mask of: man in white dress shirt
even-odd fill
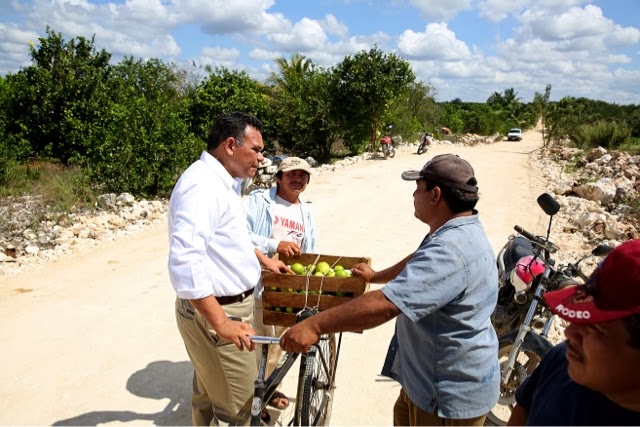
[[[176,307],[177,325],[194,368],[192,398],[192,425],[218,425],[219,420],[234,425],[247,424],[250,418],[250,408],[257,371],[254,355],[249,352],[255,348],[248,337],[256,334],[251,326],[253,318],[253,290],[259,279],[262,265],[272,271],[288,271],[287,267],[280,261],[270,259],[255,249],[248,234],[240,189],[242,179],[253,176],[263,158],[262,123],[256,118],[240,111],[220,116],[211,129],[207,138],[207,151],[182,174],[171,195],[168,218],[170,245],[168,265],[171,282],[177,294]]]

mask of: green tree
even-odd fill
[[[269,107],[269,88],[255,81],[244,71],[230,70],[224,67],[217,67],[213,69],[208,69],[209,75],[199,86],[190,102],[189,113],[189,122],[191,131],[199,138],[204,140],[210,127],[219,115],[234,111],[242,111],[256,116],[262,121],[265,127],[263,134],[266,145],[275,132],[273,115]]]
[[[203,142],[190,133],[187,124],[183,119],[187,110],[186,98],[180,95],[179,78],[172,69],[157,59],[143,61],[129,56],[113,68],[109,91],[111,95],[108,112],[99,127],[94,130],[101,143],[92,145],[88,160],[84,164],[93,180],[104,190],[120,192],[125,191],[140,195],[167,196],[174,184],[177,177],[197,156],[204,147]]]
[[[454,99],[453,101],[445,103],[442,106],[443,112],[442,116],[441,121],[442,126],[449,128],[452,132],[457,133],[462,132],[465,125],[461,115],[462,108],[461,107],[463,102],[458,99]]]
[[[277,119],[277,138],[279,145],[289,153],[303,157],[311,156],[322,163],[330,160],[332,147],[338,139],[340,133],[335,121],[331,118],[332,104],[332,96],[329,84],[329,72],[311,65],[301,72],[289,73],[284,61],[279,62],[281,69],[279,76],[272,76],[272,81],[279,82],[274,91],[272,106]]]
[[[8,77],[14,92],[11,103],[13,112],[10,133],[21,136],[31,144],[33,156],[58,159],[65,165],[82,160],[87,155],[87,146],[93,143],[90,137],[92,128],[99,125],[105,113],[105,98],[109,95],[105,85],[109,78],[110,69],[109,62],[111,55],[104,50],[96,51],[93,37],[90,41],[80,36],[67,42],[59,34],[47,27],[47,37],[39,38],[39,45],[29,47],[33,64]]]
[[[522,103],[516,91],[512,88],[508,88],[503,93],[495,92],[487,99],[486,103],[500,119],[503,123],[499,131],[505,133],[512,127],[518,127],[525,128],[529,127],[532,120],[532,116],[528,106]]]
[[[579,148],[584,149],[588,149],[600,146],[609,150],[614,149],[624,144],[630,136],[630,131],[625,124],[612,121],[601,120],[597,122],[582,124],[578,126],[571,136],[572,142]]]
[[[397,98],[389,107],[388,112],[383,120],[386,123],[393,124],[393,131],[394,135],[401,135],[412,140],[419,139],[425,130],[433,134],[436,130],[442,114],[441,109],[435,101],[435,92],[434,88],[422,82],[414,81],[409,84],[405,95]]]
[[[378,132],[384,124],[383,122],[389,108],[397,98],[405,96],[409,85],[415,81],[415,76],[407,61],[392,53],[384,53],[376,47],[368,51],[363,51],[353,56],[349,56],[336,66],[332,74],[332,91],[334,95],[335,119],[339,121],[339,126],[343,130],[345,146],[353,153],[360,153],[368,141],[371,152],[375,149],[378,137]]]
[[[568,140],[582,122],[581,116],[584,112],[584,106],[578,102],[574,97],[563,97],[560,101],[550,104],[546,120],[547,132],[547,145],[552,144],[558,144],[565,140]]]
[[[290,61],[283,57],[275,59],[275,61],[279,68],[279,73],[275,73],[270,76],[270,81],[277,87],[284,90],[288,85],[296,82],[305,76],[305,74],[313,70],[315,66],[311,60],[298,53],[294,53],[290,58]]]

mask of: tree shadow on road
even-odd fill
[[[132,374],[127,381],[126,387],[128,391],[137,396],[159,400],[169,398],[169,402],[164,409],[156,413],[146,414],[126,410],[118,411],[93,411],[53,423],[54,426],[83,426],[103,424],[115,421],[126,422],[140,420],[151,420],[154,425],[165,426],[191,425],[191,387],[193,371],[191,363],[187,362],[156,361],[150,363],[143,369]]]

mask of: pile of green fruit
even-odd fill
[[[305,266],[300,263],[295,263],[290,266],[290,268],[296,275],[307,275],[331,277],[338,277],[343,278],[352,276],[351,271],[340,265],[336,265],[332,268],[326,261],[320,261],[315,266],[312,264]]]

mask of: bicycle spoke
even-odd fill
[[[320,341],[307,355],[305,362],[305,374],[304,374],[301,399],[300,412],[300,421],[302,425],[325,425],[329,420],[332,401],[333,390],[332,381],[334,377],[336,354],[335,335],[330,335],[327,337],[323,337]]]

